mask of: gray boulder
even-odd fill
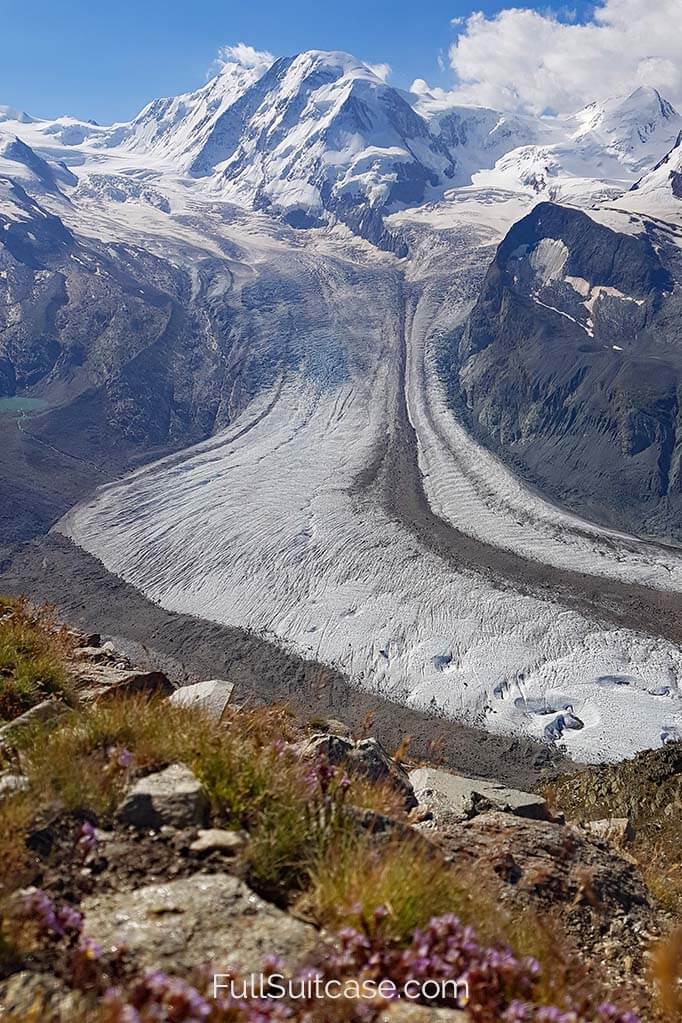
[[[186,708],[194,708],[202,711],[218,722],[222,720],[234,690],[234,684],[225,680],[217,679],[212,679],[179,688],[173,692],[169,699],[173,705]]]
[[[139,779],[126,794],[116,812],[117,819],[122,823],[132,825],[140,829],[158,829],[164,826],[183,828],[205,824],[208,818],[210,807],[208,795],[196,776],[184,764],[173,764],[164,770]]]
[[[497,810],[532,819],[547,820],[551,816],[545,799],[539,795],[509,788],[497,782],[474,779],[430,767],[423,767],[410,772],[409,779],[420,803],[432,809],[437,822],[439,815],[448,814],[461,819],[470,818],[488,810]]]
[[[90,896],[82,904],[85,933],[107,949],[125,943],[138,968],[157,968],[183,976],[202,964],[210,964],[213,971],[218,972],[234,967],[244,972],[259,972],[266,956],[279,955],[287,967],[293,968],[304,959],[317,944],[318,936],[314,929],[262,900],[240,879],[224,873],[196,875],[127,892]]]
[[[44,723],[55,720],[70,709],[65,703],[57,699],[47,699],[37,704],[0,728],[0,742],[9,742],[23,730],[40,723]]]
[[[164,673],[156,670],[149,671],[125,667],[105,662],[79,661],[73,665],[78,676],[79,696],[83,702],[90,703],[112,696],[160,695],[167,696],[173,691],[172,685]]]

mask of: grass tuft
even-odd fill
[[[70,649],[70,642],[65,630],[56,628],[53,619],[46,609],[34,611],[26,601],[0,596],[0,720],[11,720],[51,695],[59,696],[69,702],[73,701],[74,696],[67,669],[66,662]]]
[[[375,837],[364,833],[351,832],[333,849],[332,854],[317,859],[311,874],[311,884],[301,901],[300,909],[318,925],[333,929],[345,926],[361,928],[371,921],[378,909],[384,907],[389,911],[384,923],[387,936],[398,941],[407,940],[415,928],[423,926],[433,917],[460,911],[466,900],[456,871],[443,863],[442,858],[423,842],[397,837],[378,843]]]

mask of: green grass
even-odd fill
[[[11,720],[52,694],[71,702],[73,695],[66,664],[69,651],[69,642],[64,631],[55,628],[46,612],[33,612],[24,601],[0,597],[0,720]]]
[[[91,810],[104,819],[112,814],[132,776],[156,770],[176,761],[187,764],[202,781],[212,801],[215,818],[225,826],[248,831],[251,838],[245,855],[249,882],[260,892],[281,903],[306,884],[320,852],[351,826],[351,819],[342,806],[338,791],[332,801],[338,812],[321,816],[322,795],[311,786],[310,765],[287,752],[282,741],[295,736],[290,716],[279,707],[234,713],[227,724],[218,724],[196,711],[174,707],[162,700],[139,697],[109,700],[74,712],[54,730],[38,725],[17,740],[35,800],[60,803],[66,810]],[[372,792],[377,810],[390,810],[392,795],[382,805],[382,788]],[[124,747],[134,757],[130,768],[120,768],[117,756]],[[367,782],[358,783],[358,798],[362,800]]]
[[[361,928],[369,923],[378,907],[386,908],[389,912],[382,925],[387,936],[399,941],[407,940],[415,929],[426,924],[431,917],[461,910],[466,902],[461,879],[453,868],[443,862],[442,856],[422,842],[401,836],[381,842],[369,834],[353,831],[345,835],[340,843],[317,859],[311,877],[310,887],[301,900],[300,910],[318,925],[333,929],[348,925]]]

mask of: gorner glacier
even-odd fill
[[[0,349],[0,394],[28,387],[52,403],[41,440],[104,467],[112,453],[110,480],[69,511],[55,527],[162,606],[257,631],[340,668],[357,685],[500,733],[522,733],[560,744],[579,760],[616,759],[682,734],[682,651],[676,617],[682,607],[682,550],[595,514],[595,524],[567,501],[549,499],[504,454],[511,444],[547,442],[538,424],[547,411],[528,403],[500,433],[488,358],[503,359],[511,396],[527,336],[507,337],[500,310],[513,296],[541,353],[529,367],[554,358],[552,340],[614,357],[652,321],[664,334],[679,292],[676,256],[682,236],[681,116],[654,90],[643,89],[563,118],[535,118],[449,104],[426,89],[400,93],[348,54],[312,52],[247,66],[232,59],[198,92],[150,103],[131,123],[104,127],[66,117],[47,122],[0,107],[0,285],[3,325],[13,342]],[[587,279],[590,247],[598,233],[602,248],[622,252],[628,238],[644,237],[665,263],[663,278],[644,268],[638,280]],[[667,450],[667,492],[650,498],[673,506],[679,471],[678,433],[669,442],[653,420],[644,450]],[[506,237],[532,215],[540,222],[504,261],[505,291],[490,283]],[[17,329],[29,316],[48,318],[55,303],[60,311],[50,323],[53,354]],[[93,332],[75,345],[61,338],[77,303],[89,308]],[[139,444],[137,467],[117,476],[116,448]],[[660,343],[669,346],[665,373],[676,373],[679,342],[670,331]],[[550,212],[560,204],[574,219],[557,230]],[[135,323],[139,341],[128,341],[121,320]],[[562,385],[557,408],[574,393]]]

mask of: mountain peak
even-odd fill
[[[0,122],[9,121],[14,121],[25,124],[33,123],[35,119],[25,112],[16,109],[9,106],[0,104]]]

